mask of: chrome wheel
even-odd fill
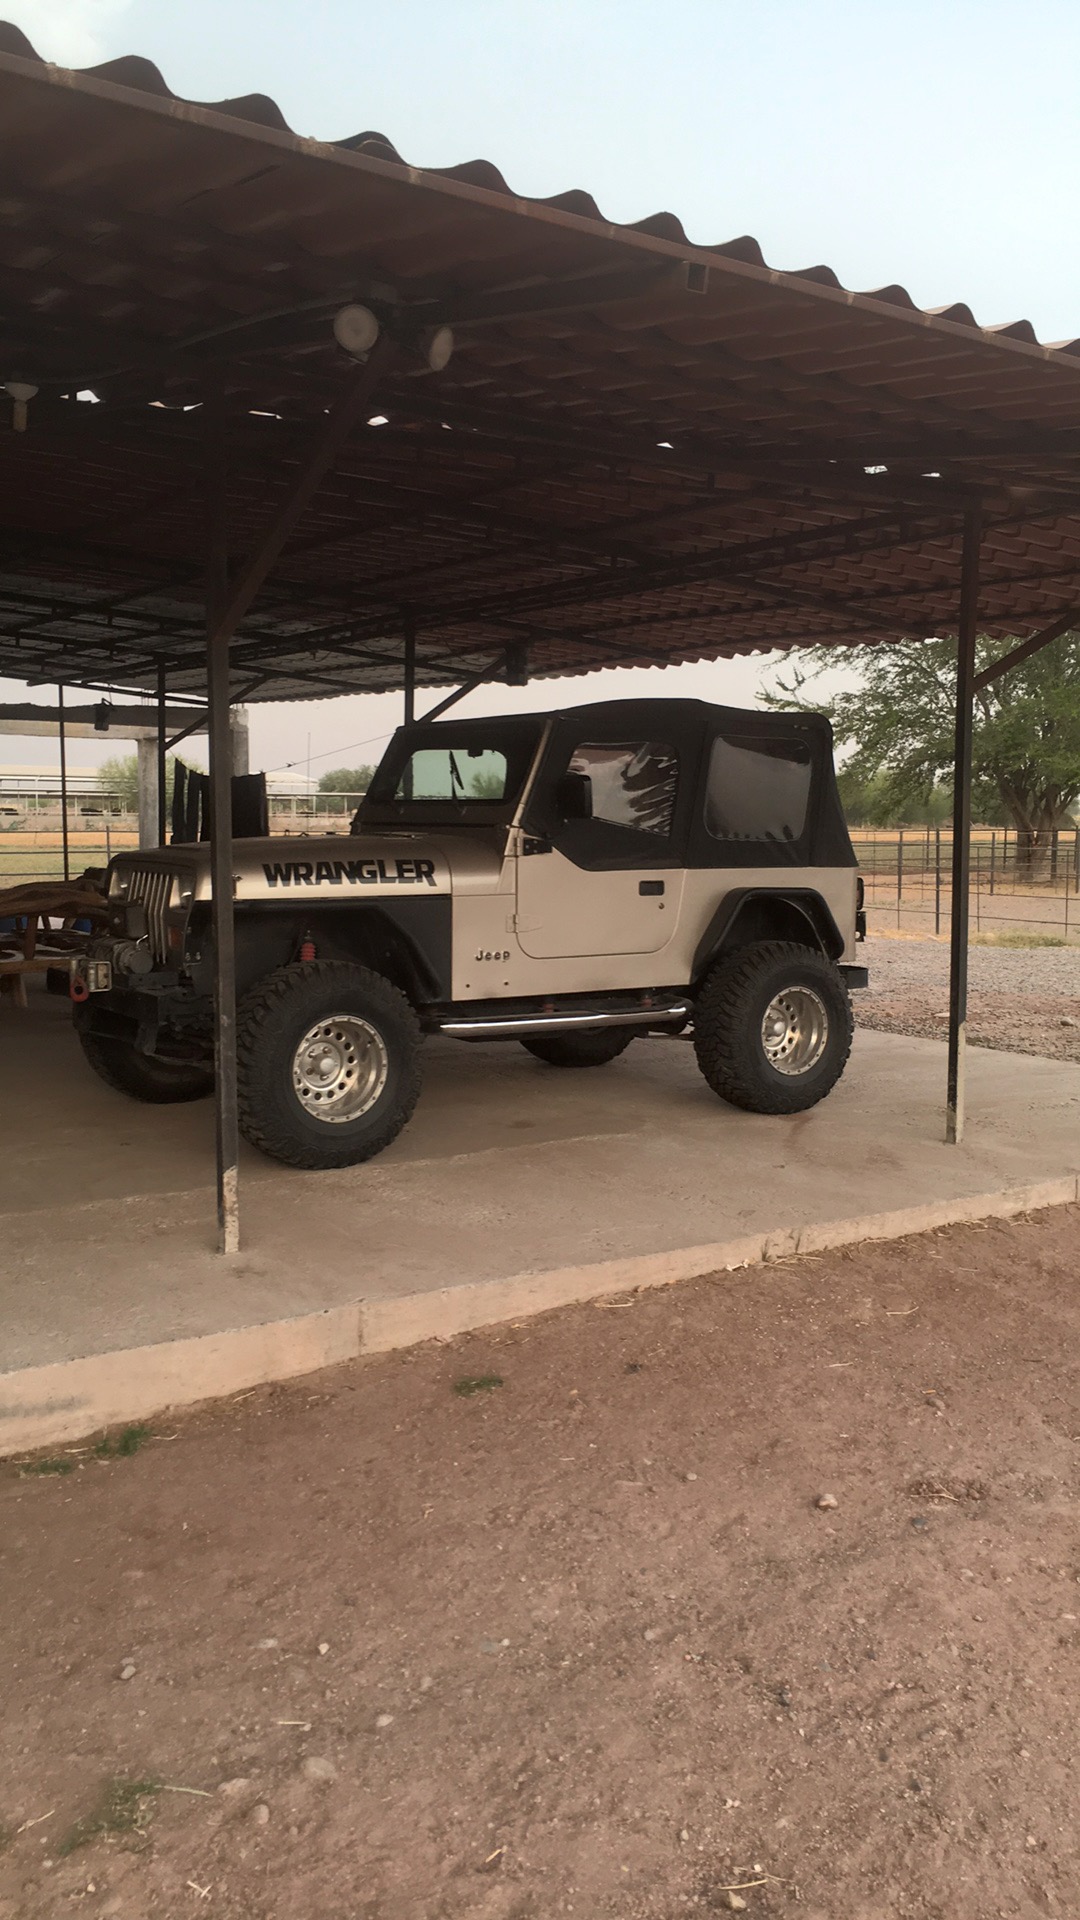
[[[816,1065],[824,1053],[828,1042],[829,1026],[826,1006],[817,993],[807,986],[791,986],[784,989],[771,1000],[763,1016],[761,1028],[762,1045],[769,1064],[779,1073],[789,1076],[803,1075]]]
[[[292,1070],[293,1089],[304,1110],[322,1123],[339,1124],[357,1120],[376,1103],[386,1084],[389,1068],[388,1050],[378,1030],[355,1014],[339,1014],[321,1020],[305,1033],[295,1051]]]

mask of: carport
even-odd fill
[[[403,688],[406,718],[429,689],[432,713],[474,686],[824,644],[866,645],[954,632],[958,640],[955,853],[947,1102],[947,1137],[963,1135],[968,842],[975,632],[1024,637],[992,672],[998,673],[1080,621],[1080,342],[1044,348],[1025,321],[988,331],[962,306],[922,312],[899,286],[851,294],[828,268],[775,272],[750,238],[697,246],[669,213],[614,227],[584,192],[522,201],[486,161],[438,172],[414,169],[374,132],[331,145],[298,137],[259,95],[203,107],[176,98],[151,63],[131,57],[77,75],[45,64],[15,27],[0,27],[4,431],[0,673],[37,684],[207,700],[214,827],[219,1231],[223,1251],[239,1246],[229,799],[231,704]]]

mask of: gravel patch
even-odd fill
[[[970,955],[968,1038],[973,1044],[1080,1063],[1080,947],[1005,948],[973,946]],[[946,941],[870,936],[863,947],[872,985],[853,996],[857,1024],[877,1030],[945,1040],[947,1028],[949,949]]]

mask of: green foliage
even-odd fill
[[[142,1838],[148,1810],[144,1804],[161,1791],[160,1782],[153,1779],[115,1780],[107,1781],[96,1806],[87,1814],[78,1819],[59,1843],[58,1852],[61,1859],[99,1838],[109,1839],[117,1835],[130,1833]]]
[[[373,777],[375,769],[368,764],[353,768],[339,768],[323,774],[318,783],[318,792],[323,793],[343,793],[351,795],[365,793]]]
[[[97,772],[98,788],[104,794],[119,797],[123,811],[134,813],[138,811],[138,755],[132,754],[125,756],[115,756],[102,763]],[[176,756],[166,756],[166,806],[171,807],[176,761]]]
[[[487,771],[478,771],[472,774],[469,781],[469,792],[475,799],[499,801],[504,797],[506,782],[505,771],[494,769]]]
[[[106,1434],[95,1445],[94,1454],[99,1459],[125,1458],[134,1455],[151,1435],[151,1428],[142,1422],[124,1427],[115,1439]]]
[[[463,1377],[454,1383],[454,1393],[462,1397],[471,1397],[478,1393],[491,1391],[502,1387],[504,1383],[502,1377],[494,1374],[471,1377]]]
[[[840,745],[853,749],[842,770],[842,787],[854,824],[937,823],[949,810],[955,702],[955,642],[945,638],[868,649],[858,660],[860,683],[828,700],[813,700],[806,690],[821,671],[837,667],[835,650],[820,648],[808,653],[809,671],[797,667],[762,695],[768,706],[826,712]],[[1052,829],[1067,823],[1080,794],[1080,633],[1070,633],[1053,643],[976,695],[973,763],[975,816],[984,823],[1014,825],[1031,858],[1047,847]],[[1013,642],[980,637],[976,650],[979,669],[1008,653]]]

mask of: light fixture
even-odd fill
[[[333,334],[338,343],[349,356],[361,362],[367,359],[379,336],[380,329],[378,319],[370,309],[363,305],[353,304],[344,307],[338,311],[333,320]]]
[[[108,732],[112,711],[112,706],[109,700],[103,699],[94,707],[94,730],[103,733]]]
[[[426,331],[421,337],[421,346],[431,371],[440,372],[449,364],[454,348],[454,336],[452,328],[448,325],[442,325]]]
[[[35,384],[18,381],[8,381],[5,386],[5,391],[13,402],[13,427],[16,432],[25,432],[27,427],[27,410],[29,401],[36,395],[39,389]]]

